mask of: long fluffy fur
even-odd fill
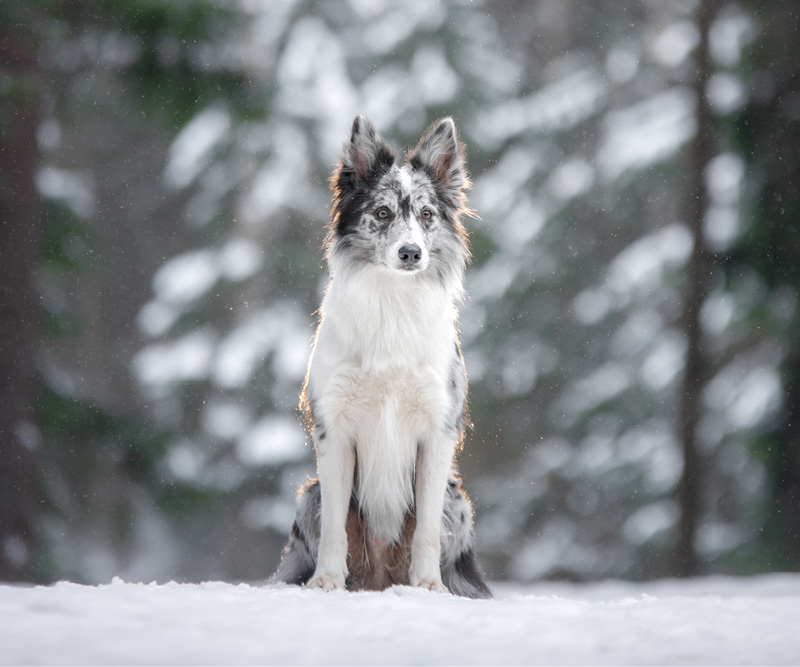
[[[470,185],[463,148],[451,118],[435,122],[402,164],[366,118],[357,117],[331,181],[333,204],[325,250],[331,275],[300,401],[316,445],[319,480],[305,486],[298,495],[298,511],[276,580],[322,588],[381,589],[394,584],[410,584],[472,597],[491,596],[475,560],[471,505],[454,472],[454,456],[465,436],[467,382],[457,334],[457,307],[463,295],[464,270],[471,255],[461,217],[468,212],[465,191]]]

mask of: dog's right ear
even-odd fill
[[[375,172],[384,173],[395,163],[395,155],[378,133],[373,125],[364,115],[355,117],[351,130],[350,140],[345,145],[341,161],[341,173],[351,172],[353,177],[357,180],[363,180]]]

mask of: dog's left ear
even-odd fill
[[[458,138],[454,122],[449,116],[432,124],[408,158],[409,164],[415,169],[425,169],[430,173],[438,185],[449,189],[460,190],[469,187],[469,178],[467,173],[465,153],[464,148]]]

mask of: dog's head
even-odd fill
[[[466,234],[459,217],[467,211],[465,190],[469,187],[464,151],[452,119],[446,118],[434,123],[401,165],[395,155],[367,118],[359,116],[354,121],[339,164],[332,177],[333,209],[328,241],[328,256],[340,267],[370,264],[401,274],[412,275],[428,272],[441,278],[456,273],[462,273],[469,254]]]

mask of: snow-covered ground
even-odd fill
[[[716,578],[636,584],[613,582],[588,585],[543,584],[526,587],[496,584],[494,601],[472,601],[405,587],[378,593],[325,593],[284,586],[264,587],[219,583],[150,585],[115,582],[97,587],[60,583],[50,587],[0,586],[0,664],[618,664],[800,664],[800,575],[773,575],[754,578]]]

